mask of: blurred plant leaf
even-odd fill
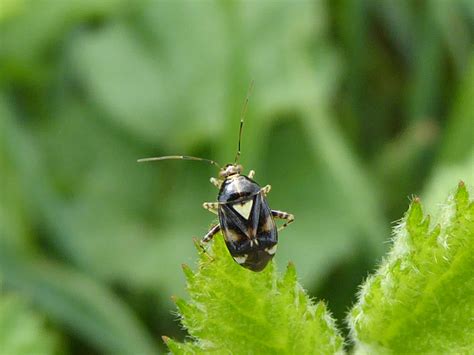
[[[26,295],[51,318],[71,328],[97,347],[106,352],[115,353],[126,353],[155,354],[156,350],[150,338],[125,305],[121,302],[110,292],[92,280],[62,265],[53,263],[35,256],[17,251],[2,243],[0,247],[0,265],[7,286],[12,287]]]
[[[373,170],[386,199],[385,203],[385,207],[391,219],[395,219],[400,215],[399,211],[404,209],[406,205],[406,199],[400,199],[401,195],[406,194],[413,190],[413,186],[420,187],[428,174],[424,169],[419,169],[423,164],[429,152],[433,150],[439,141],[440,131],[435,121],[427,120],[422,120],[411,123],[399,137],[386,144],[385,149],[381,150],[374,162]],[[459,179],[459,176],[452,176],[451,179],[446,181],[449,184]],[[446,186],[445,184],[442,189],[442,197],[445,194]]]
[[[328,116],[321,115],[319,119],[314,119],[308,128],[313,136],[313,140],[314,150],[319,157],[323,162],[324,166],[333,180],[334,188],[342,193],[347,208],[347,212],[350,216],[352,221],[362,234],[365,239],[371,242],[373,247],[377,250],[380,241],[385,230],[383,223],[383,215],[378,207],[377,193],[373,190],[377,188],[371,184],[369,177],[365,172],[362,166],[351,152],[340,133],[331,123]],[[363,204],[359,203],[364,200]]]
[[[317,287],[336,263],[349,257],[357,257],[359,246],[364,245],[363,249],[374,258],[379,254],[384,228],[378,225],[379,221],[365,222],[358,221],[355,211],[359,206],[359,214],[370,212],[371,195],[365,196],[363,191],[350,191],[346,188],[342,189],[340,185],[346,179],[351,180],[354,175],[346,175],[335,178],[334,173],[346,174],[344,170],[351,167],[352,163],[344,167],[337,165],[339,159],[345,159],[345,151],[332,151],[333,143],[323,149],[328,149],[329,157],[324,157],[324,152],[314,153],[315,139],[312,143],[311,134],[306,125],[297,119],[286,119],[273,128],[269,126],[268,151],[264,157],[265,164],[257,173],[255,179],[263,185],[271,182],[272,192],[267,196],[272,208],[284,210],[295,214],[297,221],[280,233],[280,250],[276,259],[281,267],[290,259],[298,263],[302,281]],[[356,195],[369,201],[362,206]],[[304,157],[303,162],[295,159],[295,157]],[[299,142],[295,145],[288,145],[287,142]],[[334,164],[330,168],[327,164]],[[327,162],[331,159],[332,163]]]
[[[98,104],[106,113],[105,117],[129,132],[147,140],[150,144],[167,148],[188,147],[204,138],[209,139],[222,129],[222,118],[227,116],[228,110],[224,108],[227,96],[225,81],[230,69],[225,66],[227,56],[223,14],[214,3],[183,3],[149,2],[149,6],[140,13],[143,28],[139,32],[129,24],[121,21],[109,24],[98,30],[81,33],[73,49],[72,57],[81,82],[91,95],[91,101]],[[179,18],[187,26],[173,26]],[[211,41],[214,47],[206,46]],[[201,84],[204,79],[207,85]]]
[[[458,78],[462,79],[468,66],[471,55],[472,31],[471,31],[473,20],[472,16],[474,8],[472,2],[459,0],[448,2],[443,2],[432,0],[417,3],[413,2],[389,0],[385,1],[371,1],[371,7],[380,18],[379,23],[385,27],[384,31],[393,43],[397,50],[397,55],[401,56],[412,71],[408,101],[410,101],[409,118],[416,121],[428,119],[432,119],[439,109],[443,87],[437,84],[442,80],[449,82],[445,78],[445,74],[442,70],[444,55],[448,54],[454,65],[455,74]],[[423,16],[418,15],[423,12]],[[444,47],[448,48],[447,52]]]
[[[436,164],[426,185],[423,194],[426,198],[425,204],[431,212],[436,210],[435,203],[441,200],[444,192],[448,187],[453,179],[461,179],[469,186],[474,186],[474,104],[472,100],[474,96],[474,56],[472,56],[470,66],[463,81],[461,83],[457,91],[454,104],[448,120],[448,125],[445,130],[439,154],[437,158]]]
[[[52,50],[61,52],[61,45],[63,36],[70,31],[79,23],[89,20],[99,19],[104,16],[115,14],[126,1],[120,0],[112,0],[101,2],[90,0],[76,0],[66,1],[44,0],[40,2],[32,0],[25,0],[21,1],[14,1],[2,2],[1,11],[6,9],[7,13],[4,17],[0,14],[2,29],[2,35],[0,61],[0,74],[5,78],[14,80],[16,85],[21,83],[38,94],[42,94],[41,90],[48,86],[55,78],[54,71],[57,67],[60,56],[50,56],[48,52]]]
[[[473,123],[474,117],[474,104],[472,100],[474,96],[474,52],[470,59],[470,64],[466,71],[463,79],[457,89],[457,93],[455,100],[448,122],[439,158],[439,163],[446,165],[462,161],[471,154],[471,151],[474,147],[474,127]]]
[[[30,250],[35,246],[30,236],[35,233],[26,227],[20,228],[16,227],[16,223],[34,224],[35,220],[30,213],[30,208],[40,201],[44,205],[43,215],[47,218],[57,218],[61,226],[68,226],[60,209],[51,207],[59,203],[56,195],[52,190],[45,173],[40,167],[41,157],[34,149],[30,137],[12,121],[4,100],[0,100],[0,121],[2,132],[9,133],[2,137],[1,155],[6,177],[14,170],[20,174],[18,180],[10,179],[7,197],[19,195],[19,208],[9,208],[2,199],[0,211],[0,220],[9,222],[6,228],[0,229],[0,266],[6,285],[20,290],[36,303],[51,317],[67,325],[82,335],[85,339],[106,351],[131,353],[135,351],[149,354],[156,353],[152,342],[126,306],[102,286],[78,272],[73,271],[66,266],[50,262],[39,257]],[[31,244],[18,243],[18,239],[25,241],[29,240]],[[69,234],[65,228],[63,238]]]
[[[243,162],[256,169],[260,180],[273,183],[279,192],[272,197],[284,208],[292,209],[300,215],[300,225],[288,233],[288,251],[281,255],[280,260],[295,259],[303,250],[321,250],[320,256],[305,254],[301,258],[301,273],[308,280],[318,279],[330,268],[333,262],[351,253],[351,247],[370,236],[372,246],[384,235],[377,210],[370,201],[361,206],[359,200],[371,201],[367,183],[357,163],[353,163],[342,138],[333,125],[314,123],[316,116],[325,116],[318,121],[328,120],[328,105],[336,83],[337,59],[327,42],[324,30],[325,12],[322,4],[300,3],[295,6],[283,3],[238,3],[236,11],[212,5],[197,6],[190,3],[171,4],[155,2],[144,10],[135,7],[135,14],[144,21],[140,28],[120,17],[96,27],[84,27],[77,31],[65,49],[64,68],[66,77],[74,78],[86,91],[84,97],[73,91],[68,80],[58,80],[54,110],[43,122],[18,129],[18,134],[27,134],[31,146],[26,154],[17,145],[18,138],[10,141],[15,160],[20,160],[23,188],[31,193],[33,203],[47,222],[52,245],[84,269],[106,280],[116,281],[133,288],[164,288],[178,293],[180,276],[173,270],[178,256],[192,261],[192,248],[187,237],[202,235],[212,220],[199,206],[214,195],[211,185],[206,183],[210,169],[186,163],[164,163],[159,166],[139,166],[133,162],[153,150],[155,154],[194,153],[198,142],[212,141],[218,153],[208,156],[216,159],[232,157],[235,152],[238,116],[250,77],[255,77],[258,89],[254,90],[245,129]],[[272,122],[278,122],[280,115],[294,108],[298,115],[303,115],[302,129],[315,133],[301,138],[300,149],[317,156],[306,169],[322,182],[317,187],[307,176],[303,185],[300,173],[280,173],[281,159],[272,165],[259,163],[267,152],[261,141],[271,144]],[[313,215],[319,212],[317,228],[325,239],[312,238],[315,226],[308,214]],[[315,43],[313,60],[306,54],[308,43]],[[189,24],[179,27],[166,25],[179,19]],[[253,54],[247,63],[239,53],[243,50]],[[210,51],[201,41],[213,41],[215,50]],[[311,191],[311,199],[299,198],[301,191]],[[284,150],[281,144],[275,150],[285,161]],[[262,21],[278,23],[277,27],[261,26]],[[225,31],[228,26],[235,26],[239,31]],[[231,56],[236,68],[227,67]],[[143,143],[152,144],[143,154]],[[31,153],[38,163],[30,165]],[[296,192],[289,204],[286,197]],[[21,132],[26,128],[35,134]],[[345,216],[341,222],[339,211]],[[130,264],[122,260],[136,260]]]
[[[442,75],[442,53],[440,29],[436,24],[434,7],[431,0],[423,4],[422,9],[427,15],[416,21],[416,34],[414,38],[414,45],[419,48],[419,53],[413,57],[412,66],[413,73],[409,86],[407,111],[408,117],[411,121],[420,121],[430,119],[436,112],[436,105],[440,96]]]
[[[200,252],[198,271],[194,273],[188,266],[183,266],[191,301],[185,301],[177,298],[176,302],[183,325],[194,339],[185,343],[178,343],[166,337],[163,338],[171,351],[178,354],[214,353],[230,352],[234,354],[257,353],[302,354],[310,353],[325,354],[343,353],[343,340],[323,302],[314,304],[297,281],[296,270],[290,263],[284,276],[279,276],[272,262],[264,271],[257,273],[242,268],[231,258],[220,233],[215,238],[208,253]]]
[[[0,350],[2,354],[15,355],[41,354],[46,355],[58,354],[62,353],[60,346],[59,337],[56,333],[46,327],[43,319],[29,308],[23,300],[12,294],[0,293]]]
[[[474,203],[470,200],[465,184],[460,183],[456,193],[449,198],[438,218],[431,222],[429,216],[424,216],[419,199],[414,200],[405,216],[394,230],[394,239],[392,249],[375,274],[367,279],[361,288],[358,302],[349,314],[348,320],[356,347],[355,354],[384,353],[469,353],[474,342],[474,331],[472,322],[474,315],[474,279],[471,274],[474,267]]]
[[[114,132],[106,133],[106,127],[84,117],[93,117],[94,113],[83,109],[80,105],[70,101],[64,107],[65,111],[59,110],[59,119],[53,119],[37,128],[35,137],[26,129],[15,122],[5,99],[0,102],[3,139],[1,160],[6,178],[11,175],[4,195],[12,198],[0,202],[0,220],[5,221],[1,229],[8,229],[4,235],[12,243],[19,244],[23,238],[22,247],[31,248],[34,239],[31,235],[31,225],[40,224],[47,230],[48,243],[70,260],[101,279],[126,283],[128,287],[139,289],[148,288],[177,288],[177,273],[163,272],[176,263],[176,250],[192,253],[191,236],[196,233],[191,225],[183,225],[179,220],[171,219],[172,224],[183,227],[173,229],[168,247],[174,253],[162,252],[161,244],[157,242],[153,225],[165,220],[170,213],[169,209],[160,209],[150,197],[156,189],[155,178],[153,166],[140,166],[135,162],[140,153],[132,147],[123,147]],[[176,208],[192,215],[205,199],[204,194],[194,205],[189,203],[189,196],[200,197],[194,192],[202,190],[199,186],[207,179],[208,173],[203,172],[202,180],[190,177],[190,186],[177,191],[176,203]],[[89,130],[84,136],[80,145],[75,145],[77,133]],[[167,195],[174,192],[163,189],[161,193]],[[181,231],[180,238],[171,238]],[[201,227],[204,234],[207,225]],[[200,224],[194,216],[195,225]],[[189,239],[181,238],[189,234]],[[120,159],[115,158],[120,153]],[[123,260],[135,261],[130,263]]]
[[[455,65],[456,73],[462,80],[466,69],[468,67],[471,56],[473,34],[471,29],[474,22],[473,13],[474,15],[474,6],[472,2],[467,2],[463,0],[459,0],[451,2],[440,2],[436,0],[430,0],[429,3],[433,10],[435,22],[443,38],[445,44],[449,49],[449,53]]]
[[[4,103],[4,97],[0,95],[0,176],[1,180],[0,189],[0,241],[6,242],[7,238],[9,243],[16,245],[17,247],[28,248],[31,243],[30,227],[28,222],[28,194],[22,189],[20,172],[14,169],[12,159],[9,153],[8,138],[11,133],[8,127],[8,117],[11,118],[11,114]]]

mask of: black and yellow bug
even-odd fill
[[[294,220],[294,215],[281,211],[271,210],[265,197],[270,191],[271,185],[261,187],[253,179],[255,173],[252,169],[247,176],[242,174],[243,167],[238,163],[240,155],[240,147],[244,118],[252,85],[251,85],[241,115],[237,154],[233,164],[228,164],[222,168],[217,162],[207,159],[189,156],[168,156],[140,159],[139,162],[175,159],[203,161],[217,166],[220,170],[218,178],[210,178],[211,183],[219,189],[217,202],[205,202],[202,207],[218,215],[219,223],[212,227],[206,235],[202,238],[201,243],[207,243],[220,231],[222,231],[228,249],[231,255],[238,264],[253,271],[262,271],[275,254],[278,241],[278,231],[284,228]],[[278,230],[273,218],[285,219],[286,221]]]

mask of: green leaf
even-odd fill
[[[465,184],[460,183],[456,193],[449,198],[436,221],[430,224],[430,217],[424,215],[418,197],[413,200],[407,213],[394,230],[394,241],[392,249],[375,274],[367,279],[361,288],[358,302],[350,312],[348,320],[356,347],[356,353],[457,353],[468,353],[474,343],[474,278],[472,272],[474,268],[474,203],[470,200]]]
[[[343,340],[323,302],[313,303],[297,280],[295,267],[290,262],[284,275],[280,278],[272,261],[262,273],[252,272],[237,265],[230,256],[221,235],[217,235],[210,250],[204,254],[201,250],[198,269],[195,273],[187,266],[183,267],[191,299],[187,301],[180,299],[175,299],[183,325],[192,337],[191,341],[179,343],[164,336],[165,341],[172,353],[216,353],[229,352],[235,354],[254,353],[303,354],[333,354],[343,351]]]
[[[10,294],[4,294],[0,296],[0,349],[2,354],[16,355],[41,354],[60,354],[59,338],[56,333],[45,327],[44,320],[29,308],[26,303],[14,295]]]

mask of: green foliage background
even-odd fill
[[[255,80],[244,132],[242,164],[257,171],[256,181],[274,186],[269,198],[272,207],[293,212],[298,220],[281,234],[277,262],[283,267],[291,259],[297,266],[302,283],[317,299],[325,299],[341,328],[359,283],[384,252],[390,232],[390,222],[401,216],[412,194],[420,195],[430,213],[459,180],[474,185],[474,57],[473,40],[474,6],[470,0],[445,1],[397,1],[355,0],[279,2],[226,1],[180,2],[107,0],[103,1],[3,0],[0,5],[0,275],[6,292],[20,295],[53,327],[67,353],[154,353],[164,348],[157,334],[184,337],[171,312],[170,295],[183,295],[185,282],[179,264],[195,262],[191,237],[204,235],[214,217],[200,207],[202,202],[214,200],[217,191],[207,180],[216,173],[211,167],[192,162],[165,162],[153,165],[136,165],[136,158],[169,154],[191,154],[228,162],[235,154],[239,115],[249,82]]]

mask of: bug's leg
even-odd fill
[[[216,202],[204,202],[202,206],[207,210],[211,212],[211,213],[218,214],[218,203]]]
[[[222,180],[217,179],[213,177],[211,177],[210,180],[211,183],[215,186],[220,189],[220,188],[222,184]]]
[[[267,185],[265,186],[261,189],[262,193],[266,196],[271,190],[271,185]]]
[[[275,218],[287,220],[286,221],[282,226],[278,228],[278,231],[282,230],[294,221],[294,215],[292,214],[281,211],[276,210],[272,210],[272,216]]]
[[[193,242],[195,246],[199,253],[202,253],[211,260],[213,260],[213,259],[209,254],[206,249],[201,240],[195,237],[193,237]]]
[[[211,228],[201,240],[196,239],[198,238],[193,238],[195,245],[201,249],[203,253],[207,256],[212,260],[214,259],[207,253],[207,251],[204,244],[208,243],[220,230],[220,225],[218,224]]]
[[[254,179],[253,178],[255,175],[255,171],[254,170],[250,170],[248,176],[250,179]]]
[[[207,234],[201,239],[201,245],[209,242],[220,230],[220,226],[221,225],[217,224],[209,230]]]

